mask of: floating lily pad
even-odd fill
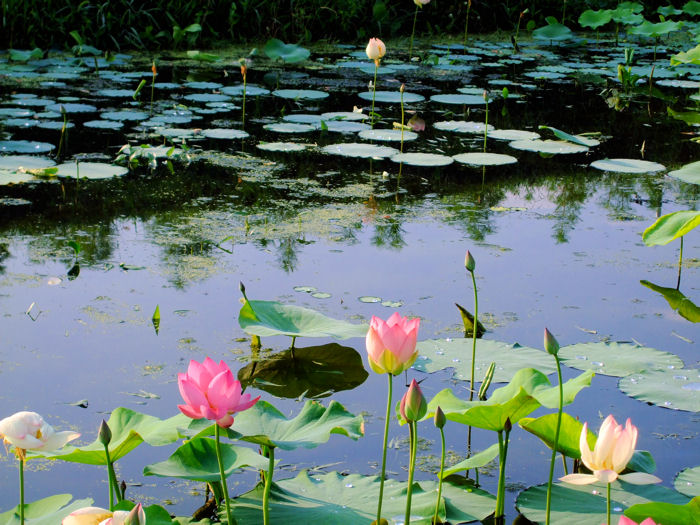
[[[672,171],[667,174],[670,177],[675,178],[684,182],[692,184],[700,185],[700,160],[683,166],[680,169]]]
[[[132,98],[133,94],[134,94],[134,90],[124,89],[101,89],[96,92],[97,96],[102,96],[110,98]]]
[[[376,518],[376,500],[379,489],[379,478],[375,476],[363,476],[358,474],[342,475],[336,472],[311,476],[304,470],[296,478],[277,481],[273,484],[269,504],[269,520],[274,523],[322,523],[326,525],[354,525],[360,523],[369,523]],[[494,511],[495,497],[480,489],[453,484],[449,482],[444,482],[439,517],[443,522],[459,523],[483,520]],[[411,525],[430,525],[434,514],[437,483],[430,481],[419,481],[414,484],[411,511]],[[406,498],[406,483],[387,478],[384,484],[383,517],[387,519],[389,525],[396,525],[404,521]],[[262,509],[263,487],[259,486],[231,501],[236,519],[240,522],[252,525],[262,525]]]
[[[212,139],[230,140],[235,139],[240,139],[248,137],[250,135],[248,133],[242,130],[234,129],[226,129],[218,128],[216,129],[206,129],[201,131],[201,134],[206,137]]]
[[[491,362],[496,362],[496,367],[492,381],[497,383],[510,381],[515,373],[523,367],[535,367],[545,374],[550,374],[556,371],[554,360],[544,351],[518,345],[479,338],[476,343],[475,380],[481,381],[489,367]],[[419,357],[414,364],[413,368],[420,371],[430,373],[449,368],[454,368],[453,378],[469,382],[471,374],[472,338],[458,338],[456,339],[437,339],[418,342]]]
[[[263,127],[267,130],[279,133],[304,133],[311,132],[317,130],[317,128],[315,125],[307,124],[302,124],[287,122],[281,122],[277,123],[267,124]]]
[[[46,153],[51,151],[54,149],[54,145],[47,143],[22,140],[0,141],[0,153]]]
[[[665,408],[695,412],[700,412],[700,369],[681,369],[679,370],[654,370],[631,374],[621,379],[618,385],[621,391],[633,398]]]
[[[429,153],[400,153],[391,157],[391,161],[413,166],[434,167],[447,166],[453,162],[453,158],[445,155]]]
[[[656,81],[656,85],[667,87],[672,87],[686,89],[696,89],[700,88],[700,82],[696,81],[686,80],[681,80],[664,79]]]
[[[690,497],[695,497],[700,496],[700,466],[696,467],[686,468],[679,473],[674,480],[674,486],[677,491]]]
[[[440,121],[433,124],[433,127],[440,130],[464,133],[483,134],[487,126],[483,122],[463,121]],[[492,130],[494,130],[493,126],[489,125],[488,126],[489,137]]]
[[[373,296],[362,296],[358,298],[359,301],[365,303],[379,303],[383,300],[379,297]]]
[[[535,132],[523,130],[515,130],[498,129],[488,132],[488,137],[493,139],[511,141],[534,140],[539,139],[540,135]]]
[[[124,127],[124,123],[119,121],[109,120],[92,120],[83,123],[83,127],[84,126],[88,128],[99,129],[103,129],[118,130]]]
[[[90,113],[98,111],[96,107],[88,104],[76,103],[62,103],[58,104],[55,104],[45,107],[49,111],[61,112],[61,106],[67,114],[77,113]]]
[[[252,84],[248,84],[245,88],[246,96],[258,96],[270,94],[269,90]],[[240,85],[227,86],[220,89],[221,93],[232,96],[243,96],[244,88],[243,84],[238,84]]]
[[[38,169],[43,169],[51,167],[55,165],[55,162],[45,157],[38,157],[23,155],[11,155],[7,156],[0,156],[0,170],[17,171],[21,169],[29,170]]]
[[[581,145],[575,144],[565,141],[543,140],[534,139],[536,140],[517,140],[509,143],[509,145],[515,149],[547,154],[571,154],[582,153],[588,151],[588,147]]]
[[[64,122],[60,121],[44,121],[36,123],[36,127],[43,129],[54,130],[62,130],[64,125],[66,129],[71,129],[76,126],[72,122],[68,122],[64,124]]]
[[[473,166],[494,166],[512,164],[517,163],[517,159],[512,156],[503,154],[487,153],[472,152],[470,153],[465,153],[452,156],[457,162]]]
[[[398,90],[394,91],[384,91],[378,90],[375,94],[375,102],[384,103],[401,103],[401,94]],[[426,99],[421,95],[404,91],[403,96],[403,100],[404,104],[410,104],[424,101]],[[372,90],[367,92],[361,92],[357,94],[362,100],[372,101],[373,97]]]
[[[213,102],[224,102],[230,100],[229,96],[221,94],[203,93],[198,93],[194,94],[186,95],[184,99],[191,102],[200,102],[204,103]]]
[[[430,101],[446,104],[469,105],[486,105],[486,100],[480,95],[456,94],[438,94],[430,97]]]
[[[644,370],[662,370],[683,368],[683,361],[673,354],[646,347],[625,343],[611,342],[613,343],[599,342],[597,343],[583,343],[565,346],[560,349],[559,356],[566,365],[581,370],[592,370],[599,374],[620,377]]]
[[[414,140],[418,137],[417,133],[405,130],[404,131],[393,129],[367,129],[369,130],[361,131],[358,135],[359,137],[366,140],[391,141],[410,141]]]
[[[184,84],[184,86],[191,89],[200,90],[214,90],[219,89],[223,87],[223,85],[219,83],[206,81],[192,81]]]
[[[126,175],[129,171],[125,167],[102,163],[90,162],[71,162],[58,165],[58,169],[57,176],[62,177],[75,178],[79,175],[80,179],[87,179],[94,180],[111,178]]]
[[[283,119],[284,121],[289,122],[300,124],[308,124],[319,125],[322,120],[321,115],[311,114],[302,114],[292,114],[284,116]]]
[[[304,151],[307,147],[307,145],[303,144],[287,142],[272,142],[268,143],[262,143],[257,145],[257,148],[265,151],[286,152],[297,152]]]
[[[318,100],[326,98],[330,95],[324,91],[313,90],[291,89],[275,90],[271,93],[275,96],[286,99],[299,100]]]
[[[355,121],[366,120],[369,118],[366,114],[359,112],[328,112],[320,115],[321,119],[327,122],[332,120],[345,121]]]
[[[320,126],[324,131],[342,133],[350,133],[365,132],[372,129],[370,125],[362,122],[350,121],[331,120],[320,124]]]
[[[340,144],[329,145],[322,148],[323,152],[336,155],[359,158],[379,158],[390,157],[399,153],[399,150],[386,146],[381,146],[363,143],[344,143]]]
[[[119,121],[140,121],[148,118],[148,114],[144,112],[140,111],[135,111],[130,110],[126,111],[119,111],[105,112],[100,115],[103,119]]]
[[[37,126],[38,121],[31,119],[7,119],[1,122],[7,127],[20,128],[25,129]]]
[[[551,507],[551,522],[559,524],[598,525],[607,521],[606,484],[600,483],[585,485],[576,485],[561,483],[555,483],[552,488]],[[613,512],[611,523],[617,523],[622,512],[632,505],[654,501],[661,501],[683,505],[688,502],[688,498],[668,488],[656,485],[633,485],[618,480],[611,484],[611,508],[620,509]],[[545,519],[547,484],[531,487],[520,493],[516,501],[516,508],[531,521],[544,523]]]
[[[654,173],[662,171],[666,169],[662,164],[638,159],[619,159],[604,159],[592,162],[589,166],[603,171],[619,173],[633,173],[637,174],[648,173]]]
[[[153,132],[167,138],[190,139],[195,137],[196,135],[200,134],[200,130],[187,128],[178,128],[156,127]]]

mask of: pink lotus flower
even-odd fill
[[[69,431],[56,432],[37,412],[20,411],[0,421],[0,435],[6,444],[14,445],[18,454],[23,458],[25,450],[46,451],[53,451],[61,448],[70,441],[80,437],[80,433]]]
[[[417,357],[416,344],[417,336],[420,320],[416,319],[409,320],[396,312],[386,321],[373,315],[366,338],[366,344],[370,366],[376,373],[389,373],[393,375],[397,375],[409,368],[415,361]]]
[[[140,502],[130,511],[116,511],[113,513],[109,510],[97,507],[84,507],[73,512],[63,519],[60,525],[146,525],[146,519],[145,512]]]
[[[430,0],[414,0],[414,3],[418,6],[422,8],[423,5],[428,5],[426,4],[430,3]]]
[[[234,379],[233,375],[228,366],[222,361],[217,365],[211,358],[207,357],[202,364],[191,359],[188,369],[187,374],[179,373],[178,378],[179,390],[186,404],[178,406],[182,413],[191,418],[196,419],[204,418],[215,421],[222,428],[229,428],[234,422],[233,414],[247,409],[254,405],[260,398],[251,399],[250,394],[241,395],[241,385],[239,381]]]
[[[638,524],[634,521],[624,516],[621,516],[618,525],[657,525],[652,518],[648,518],[644,520]]]
[[[367,46],[366,51],[368,58],[374,60],[376,65],[378,66],[380,59],[385,55],[386,51],[386,46],[380,39],[376,38],[371,38]]]
[[[620,475],[634,454],[638,433],[637,429],[628,417],[624,428],[618,424],[611,414],[603,422],[593,452],[589,447],[587,441],[588,430],[585,422],[580,437],[580,443],[581,459],[586,467],[591,470],[593,474],[570,474],[559,479],[572,484],[583,485],[601,481],[605,483],[611,483],[619,478],[629,483],[640,484],[658,483],[662,480],[650,474],[636,472]]]

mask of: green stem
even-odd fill
[[[469,18],[471,3],[468,3],[467,8],[465,27],[464,39],[464,43],[463,43],[465,50],[464,48],[465,55],[467,52],[466,48],[467,44],[468,30]]]
[[[243,75],[243,91],[242,112],[242,126],[244,129],[245,125],[245,105],[246,101],[247,81],[247,75]]]
[[[370,115],[370,122],[371,128],[373,128],[375,115],[374,111],[375,105],[376,85],[377,79],[377,73],[379,65],[379,58],[375,62],[375,68],[373,84],[373,93],[371,110]]]
[[[563,465],[564,473],[566,475],[570,474],[569,473],[567,464],[566,460],[566,457],[562,452],[561,456]]]
[[[229,495],[227,486],[226,477],[224,470],[220,442],[220,428],[218,424],[215,424],[215,439],[217,459],[223,489],[226,512],[227,520],[227,525],[232,525],[233,523],[230,508]]]
[[[416,7],[414,16],[413,27],[410,41],[409,52],[409,62],[410,62],[412,55],[413,43],[415,31],[418,12],[419,7],[417,4]]]
[[[404,125],[405,117],[404,106],[404,102],[403,89],[400,90],[401,113],[401,133],[400,152],[403,153],[404,137]]]
[[[485,122],[484,139],[483,148],[484,154],[486,151],[487,144],[488,128],[488,96],[485,96],[486,107],[485,110]]]
[[[558,440],[560,435],[561,424],[563,405],[563,387],[560,361],[557,355],[554,356],[556,362],[559,386],[559,404],[557,418],[557,422],[554,441],[551,458],[546,500],[546,519],[545,524],[550,525],[551,498],[554,469],[558,444]]]
[[[109,494],[109,510],[112,511],[114,510],[114,493],[117,489],[116,490],[115,483],[113,477],[113,468],[109,452],[108,445],[104,445],[105,450],[105,454],[108,474]]]
[[[476,349],[476,343],[478,327],[478,296],[474,272],[472,270],[470,273],[472,281],[474,293],[474,314],[472,344],[472,360],[471,365],[470,388],[470,393],[469,400],[472,402],[474,394],[474,381]]]
[[[433,521],[433,525],[438,524],[438,514],[439,506],[441,495],[445,460],[445,439],[444,432],[442,428],[440,428],[441,440],[441,456],[440,469],[438,489],[436,504]]]
[[[269,496],[272,484],[274,464],[274,447],[264,447],[268,456],[268,471],[265,477],[265,484],[263,498],[263,521],[264,525],[269,525]]]
[[[406,508],[404,525],[410,525],[412,489],[415,467],[417,444],[417,422],[413,421],[409,422],[410,440],[410,458],[408,479]]]
[[[389,424],[391,412],[391,407],[393,384],[393,375],[388,372],[388,395],[385,419],[385,425],[383,443],[382,463],[381,470],[380,484],[376,524],[380,525],[383,494],[386,465],[386,458],[388,434]]]
[[[20,513],[20,525],[24,525],[24,460],[21,456],[19,459],[19,466],[20,500],[19,511]]]
[[[611,485],[609,482],[607,485],[607,525],[610,525],[611,521]]]
[[[505,482],[504,448],[503,437],[503,431],[501,430],[497,432],[498,436],[499,454],[499,473],[497,493],[496,507],[494,515],[494,518],[498,519],[501,515],[500,511],[502,503],[501,500],[501,487]]]
[[[510,430],[505,431],[504,441],[503,458],[502,465],[499,466],[499,477],[501,477],[501,471],[502,473],[502,483],[500,483],[500,503],[501,505],[499,517],[505,516],[505,480],[505,470],[508,450],[509,444],[509,440]]]
[[[683,236],[681,236],[680,239],[680,249],[678,267],[678,274],[677,285],[676,290],[679,290],[680,286],[681,278],[682,260],[683,256]]]

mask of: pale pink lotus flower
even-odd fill
[[[70,441],[80,437],[79,433],[71,431],[56,432],[37,412],[22,411],[0,420],[0,435],[5,443],[15,446],[17,454],[23,459],[25,450],[43,451],[48,452],[60,449]]]
[[[61,525],[98,525],[108,518],[111,518],[113,513],[109,510],[98,507],[83,507],[71,513],[62,520]]]
[[[252,407],[260,398],[251,399],[251,394],[241,395],[242,390],[240,382],[234,379],[233,375],[228,366],[222,360],[218,364],[208,357],[201,363],[191,360],[186,374],[178,373],[178,386],[185,404],[177,406],[181,412],[187,416],[194,419],[204,418],[215,421],[222,428],[229,428],[234,422],[233,415]]]
[[[367,46],[366,51],[367,57],[373,60],[378,67],[380,59],[386,54],[386,46],[380,39],[376,38],[371,38]]]
[[[620,521],[619,519],[618,525],[657,525],[652,518],[648,518],[644,520],[638,524],[633,520],[624,516],[620,516]]]
[[[141,503],[139,503],[130,511],[115,511],[112,516],[99,523],[99,525],[146,525],[146,518],[144,510]]]
[[[389,373],[393,375],[397,375],[406,370],[415,362],[418,354],[416,348],[417,336],[420,320],[416,319],[409,320],[396,312],[386,321],[373,315],[366,337],[366,345],[370,366],[377,374]]]
[[[427,5],[432,0],[414,0],[414,2],[417,6],[422,7],[423,5]]]
[[[580,437],[581,460],[588,469],[592,471],[592,474],[569,474],[559,479],[562,481],[578,485],[583,485],[600,481],[606,483],[611,483],[619,478],[628,483],[641,485],[662,482],[658,477],[646,473],[636,472],[620,475],[634,454],[638,435],[638,431],[628,418],[624,427],[618,424],[612,415],[609,415],[602,424],[596,444],[592,452],[589,447],[587,441],[588,430],[587,423],[584,423]]]
[[[407,124],[414,131],[425,131],[425,121],[417,115],[413,115],[409,120]]]

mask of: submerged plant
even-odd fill
[[[373,127],[376,114],[374,113],[376,89],[377,74],[381,58],[386,54],[386,46],[379,38],[371,38],[367,46],[366,51],[367,56],[374,61],[375,65],[374,78],[372,85],[373,92],[371,109],[370,114],[370,126]]]

